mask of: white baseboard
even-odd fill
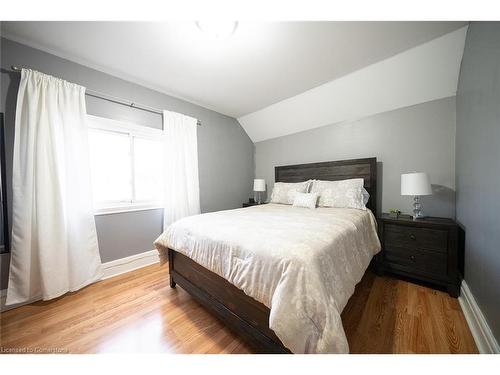
[[[157,250],[151,250],[142,253],[123,258],[108,262],[102,264],[103,270],[103,275],[102,280],[141,268],[150,265],[154,264],[159,262],[159,255]]]
[[[142,253],[108,262],[102,264],[103,272],[103,276],[101,280],[107,279],[115,276],[141,268],[150,265],[154,264],[159,262],[158,250],[151,250]],[[7,293],[7,289],[2,289],[0,292],[0,312],[2,312],[24,305],[37,301],[33,300],[18,304],[5,306]]]
[[[469,288],[466,282],[462,280],[461,293],[459,300],[460,304],[476,344],[480,353],[485,354],[496,354],[500,353],[500,348],[485,318]]]

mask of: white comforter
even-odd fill
[[[348,353],[348,346],[340,315],[356,285],[360,281],[372,258],[380,249],[374,216],[371,212],[354,209],[326,208],[309,209],[276,204],[268,204],[248,208],[222,211],[187,217],[172,224],[154,243],[159,250],[169,247],[187,256],[206,268],[221,276],[270,309],[269,325],[286,347],[295,353]]]

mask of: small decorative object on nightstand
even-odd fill
[[[254,179],[254,186],[253,188],[255,196],[256,194],[255,201],[259,204],[263,203],[262,202],[262,192],[266,191],[266,187],[265,180],[263,179]]]
[[[383,250],[376,257],[376,268],[379,273],[388,272],[415,279],[446,288],[449,294],[454,297],[458,297],[460,293],[460,287],[464,272],[464,232],[453,219],[428,217],[414,221],[410,215],[402,215],[397,218],[393,218],[388,214],[383,214],[378,219],[379,236]]]
[[[395,219],[399,218],[400,214],[401,216],[401,211],[397,209],[390,209],[389,211],[389,215],[391,218],[395,218]]]
[[[407,195],[414,196],[414,201],[413,218],[414,220],[423,218],[424,216],[422,212],[422,206],[420,202],[420,196],[425,195],[431,195],[432,193],[431,185],[428,177],[426,173],[420,173],[414,172],[414,173],[401,174],[401,195]]]

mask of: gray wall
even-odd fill
[[[199,119],[203,124],[198,129],[198,145],[201,210],[205,212],[239,207],[250,196],[254,169],[253,156],[253,144],[243,129],[235,119],[184,101],[112,76],[3,38],[1,42],[1,84],[0,111],[5,112],[6,120],[6,146],[7,180],[11,182],[15,107],[19,78],[19,73],[9,73],[11,65],[26,66],[85,86],[94,90],[121,97],[157,108],[171,110],[186,114]],[[162,210],[147,211],[98,216],[96,220],[101,256],[104,262],[128,256],[153,249],[152,241],[162,232]],[[162,127],[161,116],[94,98],[87,97],[87,110],[89,114],[134,122],[138,124],[158,128]],[[1,273],[0,288],[6,288],[5,272]],[[0,260],[0,267],[4,269],[8,259],[3,255]],[[11,183],[8,184],[8,196],[12,197]]]
[[[457,220],[466,228],[465,279],[472,292],[497,340],[500,341],[500,185],[500,22],[478,22],[469,26],[461,68],[457,98],[456,169],[457,202],[456,207]]]
[[[455,217],[454,199],[455,179],[455,98],[452,97],[384,113],[356,121],[330,125],[294,134],[256,143],[255,148],[256,178],[265,178],[268,185],[268,193],[272,191],[274,179],[274,166],[301,163],[369,157],[376,156],[378,161],[378,207],[384,211],[394,207],[404,212],[411,212],[412,197],[400,196],[400,175],[405,172],[422,171],[429,173],[433,187],[434,195],[422,199],[426,214],[436,216]]]

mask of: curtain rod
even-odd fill
[[[133,102],[114,96],[105,94],[94,90],[86,89],[85,94],[89,96],[109,101],[118,104],[134,108],[153,113],[161,115],[163,114],[163,111],[152,107]],[[14,72],[21,72],[22,68],[12,65],[11,68]],[[201,122],[197,119],[197,125],[201,127]]]

